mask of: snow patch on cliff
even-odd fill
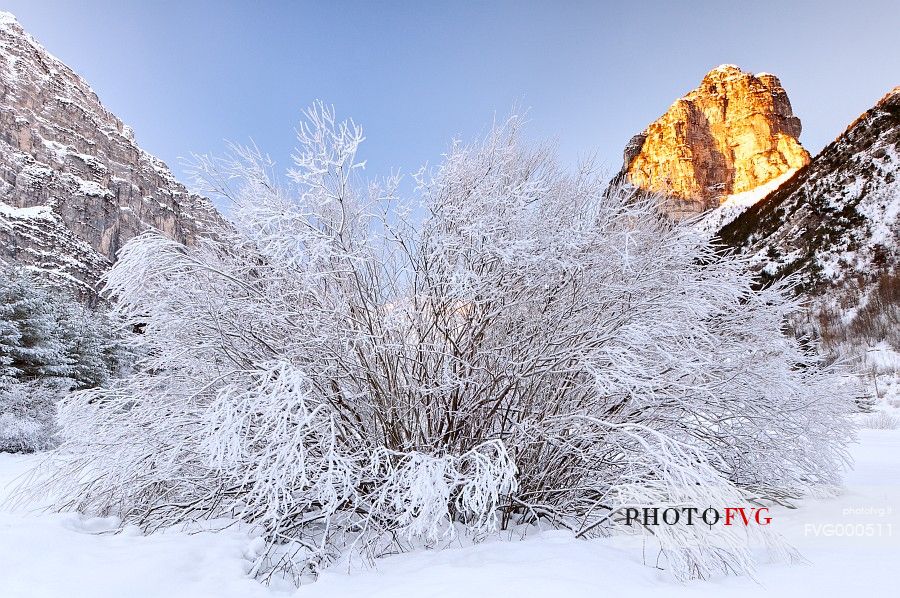
[[[711,235],[736,218],[751,206],[759,202],[793,176],[799,169],[788,170],[780,176],[773,179],[749,191],[735,194],[727,195],[719,207],[709,210],[698,223],[698,229],[704,233]]]
[[[48,206],[16,207],[12,206],[0,201],[0,215],[20,219],[53,219],[52,207]]]

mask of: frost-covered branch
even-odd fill
[[[256,563],[258,574],[280,567],[313,572],[347,551],[370,558],[390,548],[443,544],[461,530],[478,537],[509,525],[543,521],[592,536],[615,532],[618,513],[626,506],[702,505],[789,500],[812,488],[837,484],[848,433],[845,398],[830,373],[781,328],[796,306],[782,286],[755,291],[744,260],[724,257],[689,225],[674,225],[657,211],[653,201],[608,192],[591,164],[570,173],[557,166],[550,150],[522,147],[517,118],[495,128],[479,144],[454,144],[438,168],[420,173],[414,201],[398,201],[396,180],[368,186],[359,182],[361,128],[336,121],[333,110],[317,104],[307,112],[288,182],[279,182],[258,150],[237,151],[235,162],[204,161],[216,187],[228,182],[234,202],[235,229],[190,249],[151,234],[134,239],[106,281],[120,316],[142,327],[143,363],[135,375],[65,400],[60,420],[66,438],[56,475],[62,505],[97,514],[115,513],[148,529],[201,518],[234,517],[259,526],[268,544]],[[681,578],[750,570],[752,562],[745,540],[729,534],[714,536],[678,527],[656,533],[673,572]]]

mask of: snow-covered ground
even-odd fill
[[[855,596],[870,598],[898,595],[896,568],[900,557],[900,430],[861,430],[860,443],[854,447],[855,468],[847,474],[845,493],[836,498],[807,500],[796,510],[775,509],[772,524],[810,563],[799,565],[762,565],[755,580],[732,577],[680,584],[670,581],[664,573],[643,563],[641,540],[637,537],[582,541],[558,530],[535,534],[523,541],[493,541],[471,546],[382,558],[373,569],[330,569],[315,583],[303,586],[295,595],[303,597],[417,597],[578,596],[719,596],[726,590],[730,596],[802,597]],[[189,533],[178,529],[144,537],[129,530],[115,535],[116,521],[83,518],[75,514],[51,514],[12,510],[7,501],[0,510],[0,597],[5,598],[144,598],[267,597],[292,595],[292,589],[263,586],[244,575],[250,538],[238,529]],[[0,454],[0,499],[7,497],[11,484],[41,457]],[[656,556],[647,551],[646,561],[652,565]]]

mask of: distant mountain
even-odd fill
[[[209,200],[192,193],[178,183],[166,165],[137,146],[132,131],[104,107],[85,81],[36,42],[9,13],[0,13],[0,261],[28,266],[88,297],[93,296],[99,278],[115,259],[117,251],[131,238],[151,227],[180,242],[190,244],[223,222]]]
[[[748,196],[760,187],[786,177],[809,162],[809,155],[798,140],[801,130],[800,120],[793,115],[790,102],[778,78],[765,72],[755,75],[743,72],[735,65],[722,65],[710,71],[696,88],[674,102],[664,114],[631,140],[625,150],[623,166],[615,181],[667,196],[666,210],[675,217],[694,215],[729,202],[730,197],[741,196],[736,205],[746,205]]]
[[[862,283],[873,282],[886,271],[894,270],[900,262],[900,139],[900,87],[896,87],[861,116],[807,165],[779,187],[719,231],[718,236],[722,242],[744,253],[750,253],[765,278],[778,278],[794,273],[801,277],[803,289],[814,292],[827,286],[840,285],[852,279]]]
[[[681,98],[626,146],[623,168],[613,182],[623,184],[625,193],[653,193],[662,197],[664,210],[674,218],[703,214],[696,226],[729,250],[748,255],[760,275],[760,284],[793,275],[797,290],[807,298],[809,309],[793,317],[790,324],[798,334],[817,339],[820,348],[833,355],[857,354],[883,342],[900,349],[900,153],[900,87],[895,88],[848,127],[845,132],[812,159],[798,141],[801,126],[777,77],[767,74],[751,75],[730,64],[710,70],[698,87]]]

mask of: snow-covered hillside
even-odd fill
[[[873,282],[882,269],[897,266],[900,253],[900,90],[897,86],[848,127],[846,131],[782,186],[743,213],[719,232],[720,239],[728,245],[751,254],[767,276],[776,278],[798,271],[806,287],[812,289],[825,285],[839,285],[858,276]]]
[[[298,591],[277,583],[267,587],[244,575],[255,545],[252,538],[238,527],[215,533],[173,529],[146,537],[129,528],[118,533],[115,519],[86,519],[74,513],[45,514],[24,506],[11,513],[9,500],[0,509],[0,594],[5,598],[255,598],[283,596],[343,598],[376,597],[538,597],[653,596],[716,597],[727,591],[729,596],[791,598],[856,595],[871,598],[894,596],[896,556],[900,553],[900,430],[862,430],[860,444],[854,447],[855,468],[847,474],[845,491],[840,497],[804,500],[798,509],[773,509],[772,524],[809,562],[796,565],[762,565],[755,579],[733,577],[679,584],[670,580],[665,572],[654,568],[655,551],[634,537],[577,541],[564,531],[533,533],[523,541],[495,538],[481,544],[381,558],[374,568],[335,567]],[[0,454],[0,495],[8,497],[11,487],[42,457]]]
[[[727,224],[717,233],[723,243],[752,258],[764,282],[793,275],[809,302],[808,312],[797,316],[792,324],[799,333],[815,340],[826,354],[855,362],[855,366],[864,378],[875,380],[884,375],[872,373],[868,354],[880,345],[894,351],[900,349],[900,222],[900,87],[896,87],[848,127],[846,131],[781,186]],[[874,394],[881,395],[881,389],[873,388]]]

